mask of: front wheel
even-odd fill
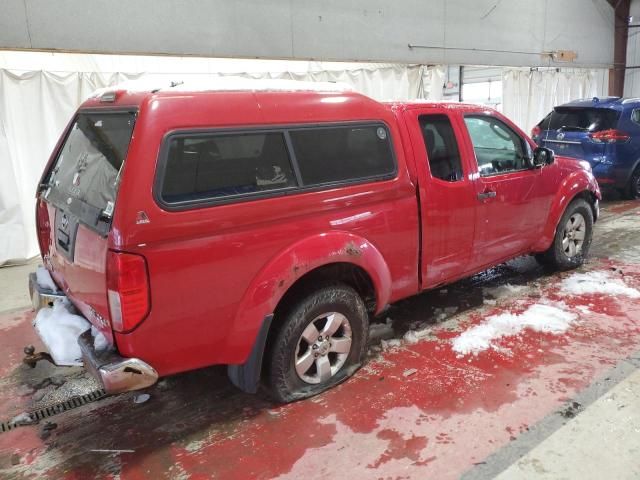
[[[355,290],[346,285],[338,284],[322,287],[302,298],[283,313],[283,323],[268,353],[266,378],[267,388],[273,398],[281,402],[289,402],[313,396],[333,386],[352,375],[361,364],[365,356],[368,334],[368,316],[364,303]]]
[[[593,212],[590,205],[584,200],[576,199],[568,206],[557,227],[553,242],[550,248],[545,252],[536,256],[539,261],[560,270],[566,270],[576,268],[583,264],[591,245],[593,232]]]

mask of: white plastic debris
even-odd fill
[[[54,303],[53,308],[44,308],[39,311],[33,323],[36,331],[47,347],[55,363],[62,366],[81,366],[82,364],[80,348],[77,342],[79,336],[91,327],[90,323],[81,316],[70,313],[67,307],[69,302],[58,300]]]
[[[594,271],[585,273],[575,273],[564,280],[561,285],[562,292],[576,295],[589,294],[618,295],[622,295],[634,298],[640,298],[640,291],[631,287],[627,286],[623,280],[619,278],[612,278],[608,272],[604,271]]]
[[[505,313],[488,317],[484,322],[467,330],[453,340],[453,350],[461,355],[472,354],[476,355],[480,352],[488,349],[497,347],[494,342],[506,336],[518,335],[525,329],[554,334],[560,334],[566,331],[577,318],[576,314],[564,310],[555,306],[540,304],[534,304],[521,314]]]
[[[54,292],[59,291],[51,276],[48,270],[44,266],[40,265],[36,269],[36,279],[37,283],[41,288],[53,291]]]
[[[15,425],[19,426],[22,425],[30,425],[36,423],[36,420],[29,414],[25,412],[22,413],[14,417],[9,423]]]
[[[414,375],[416,372],[417,374],[417,369],[413,368],[412,369],[408,369],[403,372],[403,377],[406,377],[404,378]]]
[[[139,394],[134,397],[134,403],[139,404],[144,403],[150,399],[150,395],[145,393],[141,394]]]

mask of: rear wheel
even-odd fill
[[[625,190],[624,195],[627,199],[640,199],[640,165],[635,170],[630,179],[629,184]]]
[[[584,200],[576,199],[568,206],[557,227],[553,242],[548,251],[535,256],[540,262],[560,270],[565,270],[575,268],[583,264],[591,245],[593,230],[593,212],[590,205]]]
[[[269,392],[274,399],[281,402],[288,402],[313,396],[335,385],[352,375],[362,363],[366,350],[368,331],[368,316],[363,301],[354,289],[346,285],[339,284],[325,286],[305,296],[283,313],[284,321],[268,353],[266,383]]]

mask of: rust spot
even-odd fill
[[[294,265],[293,268],[293,272],[294,274],[298,272],[299,271],[301,267],[298,265]]]
[[[345,250],[347,254],[347,255],[354,256],[358,257],[362,255],[362,251],[352,242],[351,242],[346,245],[346,246]]]
[[[278,287],[281,288],[284,286],[285,282],[284,278],[283,280],[282,278],[278,283]]]

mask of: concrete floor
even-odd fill
[[[119,395],[54,416],[42,423],[0,433],[0,478],[240,479],[257,478],[371,478],[398,479],[497,478],[505,479],[640,478],[640,299],[596,294],[569,296],[559,293],[559,283],[573,273],[547,273],[530,258],[523,258],[443,289],[400,302],[387,311],[381,321],[391,317],[393,328],[375,326],[369,361],[351,380],[313,399],[283,406],[272,404],[263,397],[240,394],[228,382],[223,368],[212,368],[167,378],[148,391],[151,400],[138,405],[134,394]],[[81,369],[56,368],[42,362],[33,370],[20,364],[24,344],[39,344],[29,323],[34,314],[24,307],[29,299],[17,287],[26,288],[26,274],[33,266],[0,269],[0,292],[11,286],[15,293],[2,297],[0,313],[0,347],[5,359],[0,365],[0,421],[97,388]],[[640,289],[640,203],[608,202],[597,225],[591,258],[580,272],[601,271],[623,280],[629,287]],[[463,357],[452,351],[451,340],[488,317],[503,312],[520,312],[540,301],[563,302],[580,320],[564,334],[554,335],[527,330],[502,340],[498,348]],[[412,328],[423,332],[419,342],[410,341]],[[504,288],[505,283],[522,288]]]
[[[31,303],[28,290],[28,275],[35,270],[35,266],[40,263],[40,258],[38,257],[22,265],[0,267],[0,291],[2,294],[0,297],[0,312],[28,307]]]

